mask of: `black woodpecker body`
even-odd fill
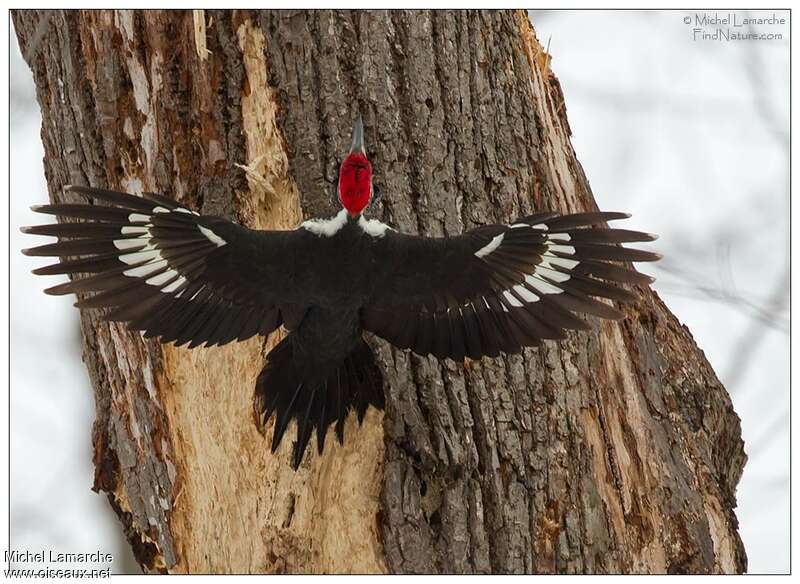
[[[59,237],[58,242],[25,250],[26,255],[60,257],[59,263],[34,270],[37,275],[68,274],[74,279],[45,291],[51,294],[79,293],[78,307],[106,309],[106,320],[125,322],[129,328],[177,345],[211,346],[271,333],[282,324],[290,333],[271,352],[255,386],[254,409],[260,427],[276,415],[271,449],[276,450],[291,420],[298,422],[293,464],[297,469],[315,429],[319,453],[323,451],[326,431],[332,424],[341,443],[346,415],[355,409],[361,422],[368,406],[384,407],[383,377],[363,336],[365,330],[418,354],[459,360],[517,352],[546,340],[563,338],[566,331],[590,328],[577,312],[615,320],[624,315],[602,298],[629,303],[637,297],[618,284],[649,284],[653,279],[614,262],[656,261],[660,256],[648,251],[623,248],[619,243],[653,241],[655,235],[605,227],[607,221],[629,217],[623,213],[596,212],[565,215],[544,211],[504,225],[483,226],[454,237],[428,238],[403,234],[362,214],[372,196],[372,169],[364,150],[363,127],[359,116],[350,152],[341,165],[338,192],[343,208],[334,218],[308,220],[292,231],[254,231],[218,217],[202,216],[158,194],[135,195],[80,186],[65,187],[92,200],[94,204],[58,204],[33,207],[38,212],[83,221],[22,228],[27,233]]]

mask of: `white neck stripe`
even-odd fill
[[[387,230],[391,230],[392,228],[378,220],[370,219],[368,220],[361,215],[358,220],[358,224],[364,232],[374,237],[383,237]]]
[[[335,217],[327,219],[313,219],[302,222],[300,226],[318,236],[330,237],[334,235],[347,224],[348,214],[346,210],[342,209]]]

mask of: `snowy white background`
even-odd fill
[[[789,560],[789,26],[755,27],[758,33],[782,33],[784,41],[692,41],[695,12],[533,11],[530,16],[542,45],[550,44],[552,67],[562,86],[575,149],[601,209],[630,211],[637,228],[661,234],[653,248],[665,254],[665,260],[644,269],[658,278],[654,287],[673,312],[690,331],[730,393],[741,423],[748,461],[737,493],[740,530],[749,559],[749,573],[789,572]],[[771,15],[769,11],[736,11],[737,18]]]
[[[44,152],[40,137],[41,120],[31,72],[23,60],[12,32],[10,51],[10,142],[13,146],[10,151],[10,264],[11,312],[10,316],[11,458],[11,549],[36,551],[51,549],[60,552],[100,552],[113,554],[115,560],[112,569],[115,573],[139,571],[105,495],[91,492],[93,478],[91,428],[94,417],[93,394],[86,369],[81,360],[78,311],[72,307],[73,298],[45,296],[42,292],[43,286],[60,282],[58,277],[33,277],[30,270],[48,263],[21,255],[20,250],[32,246],[32,238],[19,233],[19,226],[44,223],[43,216],[30,211],[30,205],[46,203],[48,198],[42,163]],[[104,569],[105,565],[80,567]]]
[[[732,395],[742,426],[749,460],[738,491],[738,515],[752,573],[789,571],[789,350],[788,323],[789,243],[789,26],[757,27],[758,32],[783,33],[783,41],[693,42],[691,28],[682,21],[696,13],[676,12],[534,11],[530,14],[542,44],[550,43],[553,70],[562,84],[575,147],[601,209],[632,211],[636,227],[662,235],[656,246],[667,258],[647,271],[658,277],[655,288],[691,332]],[[29,274],[40,262],[20,255],[19,250],[32,244],[16,228],[40,222],[28,205],[46,202],[39,131],[41,122],[30,73],[12,36],[11,57],[11,449],[11,542],[14,549],[102,550],[115,554],[115,572],[135,569],[105,497],[91,492],[92,474],[90,433],[93,414],[92,392],[80,354],[78,315],[69,298],[49,298],[40,292],[49,283]]]

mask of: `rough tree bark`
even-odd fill
[[[422,358],[373,339],[386,380],[387,413],[370,412],[361,428],[350,418],[343,448],[330,439],[324,456],[309,455],[296,474],[289,467],[290,439],[274,457],[252,421],[251,402],[255,378],[274,339],[192,351],[164,346],[100,321],[93,311],[82,313],[83,351],[95,391],[97,417],[93,431],[96,490],[105,492],[146,572],[742,572],[747,564],[734,513],[736,487],[745,462],[739,422],[728,395],[690,335],[652,291],[641,288],[642,299],[619,324],[591,320],[593,329],[515,356],[464,363]],[[535,210],[578,211],[597,207],[574,153],[560,86],[524,12],[110,12],[20,11],[13,15],[19,42],[34,73],[43,119],[44,163],[52,201],[65,201],[64,183],[165,192],[200,212],[221,214],[257,228],[292,228],[304,217],[332,212],[330,193],[356,112],[364,113],[368,147],[384,197],[377,215],[402,230],[432,235],[453,234],[487,222],[504,222]]]

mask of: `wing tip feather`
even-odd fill
[[[67,283],[61,284],[44,289],[44,293],[51,296],[61,296],[69,294],[73,292],[71,288],[72,281]]]
[[[656,281],[656,277],[646,274],[640,272],[636,272],[642,277],[642,279],[646,281],[642,284],[648,285],[652,284]]]
[[[653,262],[662,260],[664,256],[663,254],[656,252],[649,251],[647,252],[650,256],[650,258],[641,260],[635,260],[638,261],[651,261]]]

